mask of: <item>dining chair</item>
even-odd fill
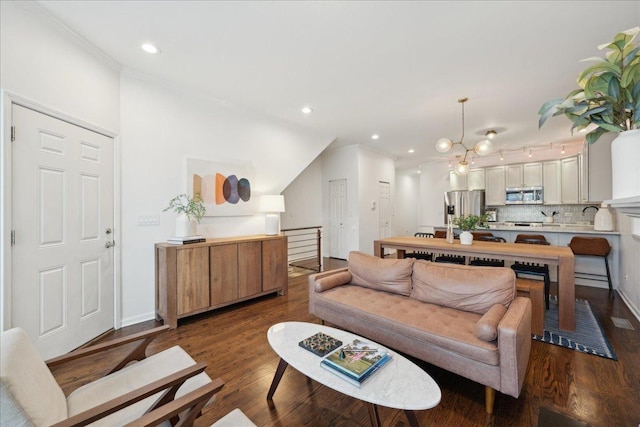
[[[409,257],[417,259],[421,259],[429,261],[433,261],[433,254],[428,252],[420,251],[415,251],[410,253],[405,253],[405,258]],[[432,233],[418,232],[414,234],[414,237],[429,238],[433,238],[436,236]]]
[[[456,264],[465,265],[466,263],[465,257],[463,256],[445,255],[441,254],[441,255],[436,256],[434,260],[435,262]],[[440,230],[436,230],[434,236],[436,238],[446,238],[446,231]],[[458,239],[459,237],[458,235],[454,235],[454,239]]]
[[[474,258],[470,260],[469,265],[476,266],[505,267],[505,261],[501,259],[486,258],[480,257],[478,258]],[[502,242],[506,242],[505,238],[495,236],[491,233],[485,233],[477,233],[478,235],[477,237],[474,233],[474,240],[483,241]]]
[[[545,306],[548,311],[549,307],[550,279],[549,266],[546,264],[542,265],[542,264],[516,261],[511,266],[517,277],[521,274],[543,277],[544,282],[545,302]],[[515,239],[514,243],[526,244],[549,245],[549,243],[543,235],[525,234],[518,234]]]

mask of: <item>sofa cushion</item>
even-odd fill
[[[482,316],[475,313],[424,303],[418,300],[395,294],[382,293],[376,290],[352,285],[344,285],[314,295],[314,304],[338,313],[345,318],[356,319],[358,323],[367,324],[373,328],[385,330],[395,335],[399,342],[405,343],[411,341],[434,345],[444,350],[490,365],[496,366],[500,363],[497,342],[487,342],[479,339],[475,334],[475,325]],[[390,347],[396,344],[389,342]],[[410,340],[402,339],[407,336]],[[408,352],[407,348],[402,350]]]
[[[438,305],[481,314],[485,313],[495,304],[509,305],[515,296],[515,273],[509,268],[467,266],[416,261],[413,268],[413,290],[410,296],[421,301]]]
[[[353,250],[349,255],[349,262],[348,267],[352,277],[352,283],[363,287],[390,292],[407,296],[411,293],[412,281],[411,277],[412,275],[414,258],[400,259],[384,259]]]
[[[50,425],[67,418],[67,404],[65,395],[53,376],[36,348],[25,331],[19,327],[2,332],[0,340],[2,344],[0,348],[0,376],[12,395],[35,425]]]
[[[324,277],[319,279],[314,282],[314,288],[315,292],[323,292],[334,287],[350,283],[352,279],[352,274],[348,271],[344,271]]]
[[[492,341],[496,339],[498,334],[498,325],[500,321],[504,316],[508,308],[500,304],[495,304],[482,316],[476,324],[475,331],[475,335],[479,338],[485,341]]]

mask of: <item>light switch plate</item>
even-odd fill
[[[157,215],[140,215],[138,216],[137,225],[140,226],[155,226],[159,225],[159,216]]]

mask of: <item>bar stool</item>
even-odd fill
[[[504,267],[505,265],[504,260],[499,259],[483,258],[475,258],[470,260],[469,265],[476,266]],[[505,238],[495,236],[491,233],[471,233],[474,234],[474,240],[483,241],[502,242],[506,242]]]
[[[456,264],[465,265],[465,256],[445,255],[440,255],[435,257],[434,261],[441,263],[449,263]],[[446,231],[436,230],[435,233],[435,238],[446,238]],[[458,240],[459,236],[454,234],[454,238]]]
[[[430,261],[432,261],[433,257],[433,254],[428,252],[418,251],[416,252],[406,253],[404,258],[408,257]],[[435,237],[433,233],[418,232],[414,234],[414,237],[429,238],[433,238]]]
[[[542,276],[544,280],[545,304],[546,309],[549,310],[550,277],[549,268],[548,264],[540,265],[542,264],[521,262],[516,261],[511,267],[516,274],[516,278],[520,274],[524,274],[538,276]],[[543,235],[530,235],[520,234],[516,236],[514,243],[549,245],[549,243]]]
[[[594,277],[606,277],[609,288],[610,295],[613,291],[609,265],[607,257],[611,250],[611,247],[607,239],[600,237],[582,237],[574,236],[570,242],[569,246],[575,255],[588,256],[603,257],[606,269],[606,276],[602,274],[579,272],[575,271],[575,277],[591,280],[604,282],[604,279],[596,278]]]

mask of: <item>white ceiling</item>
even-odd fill
[[[460,97],[470,98],[465,107],[466,131],[464,141],[471,147],[487,129],[499,129],[495,148],[523,147],[571,140],[570,123],[564,118],[553,118],[539,131],[537,110],[547,100],[563,96],[575,88],[575,77],[586,66],[578,60],[601,54],[597,46],[610,40],[615,33],[640,25],[640,1],[322,1],[246,2],[234,1],[38,1],[51,14],[125,68],[190,89],[201,91],[212,97],[336,136],[336,145],[363,144],[395,155],[398,168],[409,169],[440,156],[433,146],[442,135],[458,141],[461,134]],[[158,45],[162,52],[152,57],[139,48],[148,40]],[[302,115],[299,109],[306,104],[315,109],[311,115]],[[376,142],[370,138],[375,132],[381,136]]]

